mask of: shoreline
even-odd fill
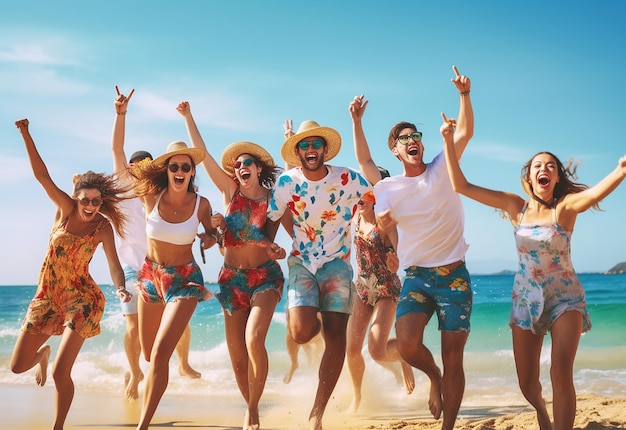
[[[170,394],[166,392],[157,410],[151,427],[193,430],[200,428],[209,428],[213,430],[232,430],[241,428],[244,410],[243,402],[219,401],[219,394],[191,395]],[[65,426],[67,430],[126,430],[135,428],[141,407],[141,400],[134,402],[125,401],[122,396],[108,391],[99,391],[95,389],[90,391],[77,389]],[[22,385],[0,384],[0,411],[3,427],[13,430],[46,430],[50,428],[54,413],[54,388],[51,384],[44,387]],[[439,430],[442,422],[433,420],[425,410],[399,410],[363,412],[353,415],[338,411],[330,403],[324,418],[324,428],[336,430],[376,430],[380,429],[411,430]],[[528,405],[498,406],[482,405],[478,406],[462,407],[455,428],[463,430],[483,430],[494,429],[523,430],[536,428],[534,411]],[[626,429],[626,397],[611,397],[592,394],[578,395],[575,429],[586,430],[609,430]],[[262,401],[261,408],[263,429],[271,430],[308,429],[307,419],[310,405],[308,401],[295,401],[292,405],[274,398]]]

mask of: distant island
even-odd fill
[[[626,262],[622,262],[617,264],[604,274],[622,274],[626,273]]]
[[[603,272],[591,272],[593,273],[609,275],[617,275],[626,273],[626,262],[620,262],[607,271]],[[517,273],[515,270],[510,270],[506,269],[499,271],[495,272],[477,271],[473,274],[484,276],[513,276]],[[587,272],[578,272],[580,274]]]

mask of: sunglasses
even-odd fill
[[[397,138],[398,143],[403,144],[401,145],[406,145],[410,143],[410,139],[416,142],[421,141],[422,137],[422,132],[418,132],[416,131],[409,135],[399,135]]]
[[[91,205],[95,207],[99,207],[103,202],[101,198],[95,197],[97,198],[90,199],[86,197],[83,198],[78,200],[81,205],[83,206],[87,206]]]
[[[247,167],[251,166],[254,162],[254,160],[252,158],[248,158],[242,161],[235,161],[233,164],[234,169],[239,169],[242,165],[246,167]]]
[[[359,200],[357,204],[358,206],[362,206],[366,203],[362,200]]]
[[[308,150],[311,145],[313,149],[317,150],[323,147],[324,143],[324,141],[320,139],[314,139],[316,140],[308,141],[304,140],[299,142],[298,145],[299,149],[304,150]]]
[[[190,172],[192,167],[191,165],[187,163],[183,163],[183,164],[179,166],[179,165],[175,163],[171,163],[169,164],[168,165],[168,170],[173,173],[174,173],[178,172],[179,168],[181,169],[183,173],[188,173]]]

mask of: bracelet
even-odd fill
[[[462,96],[465,96],[470,94],[470,90],[466,90],[468,91],[466,91],[458,93]]]
[[[122,112],[117,112],[117,115],[125,115],[126,113],[126,111]]]
[[[126,287],[124,286],[118,286],[117,288],[117,292],[118,291],[126,290]]]

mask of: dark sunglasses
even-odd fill
[[[242,161],[235,161],[233,164],[234,169],[239,169],[242,165],[246,167],[247,167],[251,166],[254,162],[254,160],[250,158],[248,158]]]
[[[191,165],[187,163],[183,163],[183,164],[179,166],[178,164],[174,163],[170,163],[169,165],[168,163],[168,170],[173,173],[174,173],[178,172],[179,168],[181,169],[183,173],[188,173],[190,172],[192,167]]]
[[[417,131],[413,133],[408,135],[399,135],[397,139],[398,143],[405,145],[409,144],[410,140],[412,140],[416,142],[421,141],[423,133]]]
[[[324,143],[324,141],[320,139],[314,139],[316,140],[308,141],[304,140],[299,142],[298,145],[299,149],[304,150],[308,150],[310,146],[317,150],[323,147]]]
[[[99,207],[103,202],[101,198],[96,198],[90,199],[86,197],[83,198],[78,200],[81,205],[84,206],[89,206],[90,204],[95,207]]]

